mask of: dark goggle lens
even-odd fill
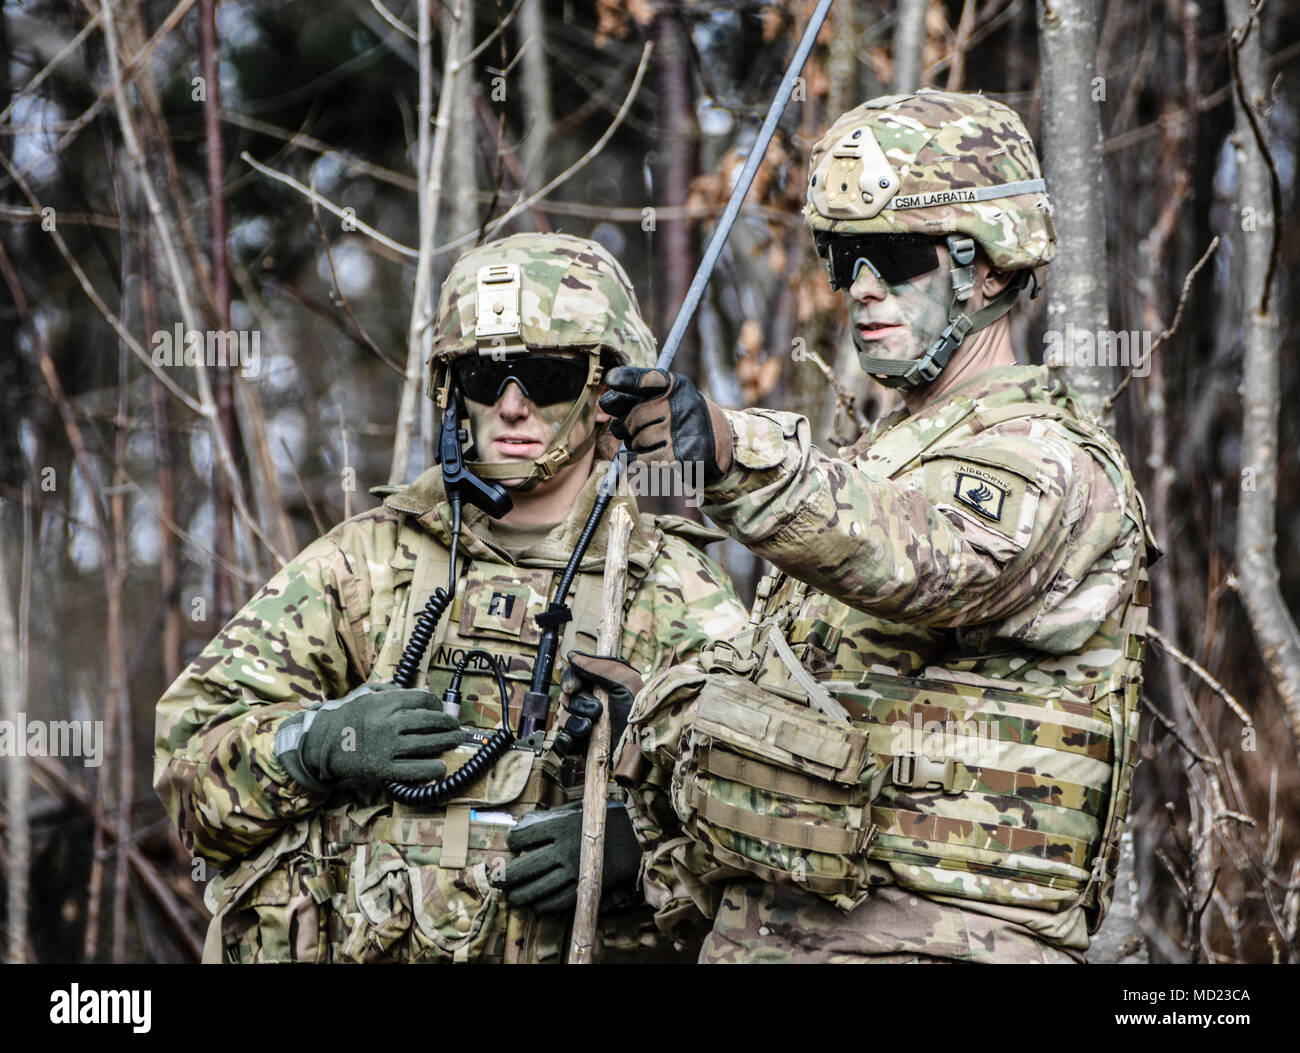
[[[828,267],[832,289],[847,289],[854,283],[857,260],[866,259],[885,283],[892,285],[903,284],[934,270],[939,266],[936,240],[923,235],[872,235],[866,236],[832,238],[826,243]]]
[[[453,377],[465,396],[475,402],[492,405],[501,397],[507,383],[513,380],[519,383],[525,395],[539,407],[576,400],[585,387],[588,374],[588,360],[535,355],[513,359],[496,360],[488,356],[473,356],[456,361],[452,368]]]

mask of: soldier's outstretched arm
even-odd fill
[[[360,682],[339,636],[349,630],[340,612],[341,598],[336,567],[344,556],[333,534],[312,543],[258,592],[168,689],[156,708],[155,787],[188,850],[221,865],[250,852],[290,823],[318,807],[325,794],[310,791],[291,778],[275,755],[274,740],[280,723],[310,703],[341,696]]]
[[[853,464],[825,456],[811,444],[808,420],[791,412],[727,410],[733,433],[733,462],[727,475],[706,490],[705,511],[733,536],[783,570],[847,604],[888,619],[921,625],[958,626],[1015,617],[1017,628],[1047,650],[1067,650],[1079,640],[1053,639],[1046,630],[1056,619],[1053,612],[1067,599],[1071,617],[1058,619],[1069,637],[1089,634],[1092,619],[1077,616],[1082,609],[1096,612],[1096,622],[1117,603],[1131,573],[1141,540],[1136,522],[1123,508],[1114,483],[1084,448],[1035,422],[1017,421],[994,426],[967,444],[926,456],[918,469],[893,480],[870,475]]]

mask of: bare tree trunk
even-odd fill
[[[160,561],[160,589],[163,609],[162,660],[165,680],[170,684],[181,672],[181,619],[176,536],[172,530],[163,528]],[[150,385],[158,481],[159,507],[166,523],[178,523],[173,448],[167,394],[160,384],[155,382]],[[146,224],[142,223],[143,228],[140,257],[140,276],[142,316],[146,334],[157,330],[156,295],[153,280],[150,239]]]
[[[203,106],[207,184],[209,203],[210,256],[216,315],[214,328],[225,331],[229,327],[230,299],[228,269],[226,265],[226,216],[223,183],[224,169],[220,120],[220,96],[215,11],[217,0],[200,0],[201,66],[205,89],[205,100]],[[234,507],[229,481],[214,458],[212,473],[214,493],[213,548],[219,559],[213,566],[213,601],[218,623],[224,624],[236,611],[234,577],[222,566],[235,564]],[[238,442],[233,390],[232,367],[216,367],[213,384],[219,425],[230,451],[238,451]]]
[[[656,48],[660,61],[660,127],[664,130],[656,151],[661,174],[659,200],[664,205],[680,205],[688,199],[690,183],[698,168],[698,142],[691,99],[689,52],[684,29],[676,12],[664,11],[657,15],[654,25]],[[684,218],[660,221],[658,225],[662,242],[656,266],[664,276],[658,313],[661,328],[665,333],[683,302],[695,267],[695,261],[689,224]],[[698,371],[697,354],[693,332],[688,329],[675,359],[674,369],[693,378]]]
[[[1105,87],[1094,83],[1097,40],[1098,0],[1038,0],[1042,91],[1044,104],[1042,144],[1048,188],[1053,200],[1058,238],[1056,257],[1048,278],[1047,327],[1062,333],[1072,324],[1074,333],[1100,333],[1109,329],[1106,277],[1109,271],[1106,253],[1101,136],[1098,90]],[[1110,415],[1103,403],[1112,386],[1110,370],[1085,363],[1067,366],[1068,381],[1096,416],[1108,424]]]
[[[521,60],[524,92],[523,99],[525,126],[523,145],[524,186],[530,194],[545,183],[546,169],[545,160],[553,129],[553,107],[550,88],[551,71],[546,55],[546,31],[541,2],[526,0],[520,14],[518,37],[521,48],[525,49]]]
[[[18,751],[4,763],[5,785],[7,921],[8,930],[7,963],[21,963],[27,960],[27,939],[28,880],[30,864],[30,835],[28,823],[28,772],[25,751]],[[24,670],[5,556],[0,552],[0,665],[6,672],[0,679],[0,712],[11,727],[17,726],[26,707],[26,682],[20,671]],[[28,555],[24,547],[23,559]]]
[[[951,62],[945,90],[959,93],[964,85],[966,55],[970,45],[970,38],[975,26],[976,0],[965,0],[956,33],[956,39],[951,54]]]
[[[115,717],[118,744],[117,821],[119,846],[130,843],[132,805],[134,794],[134,757],[129,693],[127,687],[127,662],[123,626],[123,591],[128,567],[126,507],[126,447],[129,418],[128,348],[119,341],[118,402],[115,429],[113,482],[110,499],[113,553],[108,572],[107,649],[110,666],[111,704]],[[112,920],[111,962],[119,963],[125,960],[126,903],[129,879],[126,852],[119,851],[115,857]],[[132,256],[125,235],[123,241],[123,322],[128,325],[129,286],[125,280]],[[119,194],[119,215],[130,214]]]
[[[895,17],[896,21],[893,40],[893,59],[894,63],[892,89],[896,93],[913,92],[920,86],[923,49],[926,37],[925,25],[928,0],[898,0]]]
[[[1257,109],[1269,90],[1263,60],[1261,23],[1251,21],[1252,7],[1248,0],[1226,0],[1237,90],[1234,95],[1242,227],[1237,240],[1243,273],[1244,358],[1241,390],[1243,402],[1242,479],[1237,528],[1236,561],[1240,592],[1259,647],[1281,701],[1297,754],[1300,750],[1300,635],[1281,595],[1276,557],[1277,453],[1280,392],[1278,355],[1280,330],[1277,303],[1271,287],[1276,263],[1275,226],[1280,220],[1275,170],[1263,151],[1268,143],[1267,120]]]
[[[451,102],[448,183],[448,194],[451,210],[449,237],[454,239],[479,228],[477,158],[472,85],[469,77],[460,77]],[[468,55],[473,48],[473,5],[463,4],[458,21],[449,8],[445,13],[443,36],[452,46],[456,55]],[[525,3],[526,8],[534,5]]]
[[[441,195],[452,100],[456,89],[456,76],[459,69],[454,35],[448,35],[444,41],[444,59],[437,116],[431,133],[428,120],[432,111],[432,31],[430,7],[434,0],[420,0],[418,25],[420,86],[418,107],[419,135],[417,146],[417,176],[419,199],[420,241],[408,342],[406,376],[400,401],[393,455],[388,480],[389,484],[400,485],[406,481],[418,399],[432,349],[432,324],[436,306],[433,285],[433,253]],[[454,10],[468,18],[468,0],[457,0]]]
[[[1098,0],[1038,0],[1043,118],[1042,146],[1049,191],[1054,205],[1058,243],[1048,282],[1047,327],[1059,331],[1098,334],[1109,329],[1106,277],[1110,270],[1106,255],[1101,128],[1096,78]],[[1142,949],[1133,882],[1126,881],[1115,886],[1113,909],[1097,938],[1091,960],[1117,961],[1131,948]],[[1110,370],[1068,357],[1064,366],[1070,384],[1093,413],[1109,425],[1111,414],[1104,402],[1113,387]],[[1132,873],[1131,839],[1126,872]],[[1065,350],[1072,354],[1075,349],[1067,343]]]

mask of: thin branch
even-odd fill
[[[453,66],[453,72],[457,73],[466,66],[472,63],[491,42],[496,39],[513,20],[527,0],[517,0],[515,5],[505,19],[499,21],[495,29],[467,54],[464,58],[456,60]]]
[[[140,233],[139,229],[114,216],[108,216],[89,213],[74,213],[59,211],[57,217],[58,224],[71,225],[92,226],[126,233],[134,236]],[[40,213],[32,209],[0,204],[0,221],[19,223],[41,222],[44,218]]]
[[[338,217],[348,222],[380,244],[408,258],[418,258],[418,251],[391,239],[354,215],[350,215],[327,198],[288,175],[271,168],[254,159],[247,151],[242,151],[240,155],[241,159],[258,171],[271,178],[291,187],[313,202],[317,202]]]
[[[284,438],[280,435],[279,440],[289,462],[290,467],[309,510],[318,536],[327,533],[326,528],[319,514],[317,507],[304,483],[292,454]]]
[[[1011,18],[1015,16],[1023,0],[1010,0],[1002,8],[985,14],[972,32],[966,46],[967,54]],[[954,53],[950,52],[925,69],[922,75],[922,83],[930,82],[951,65],[954,59]]]
[[[105,14],[103,26],[114,100],[124,144],[137,172],[140,187],[160,241],[185,328],[191,332],[201,328],[189,297],[188,285],[159,199],[155,193],[125,95],[123,75],[119,65],[116,28],[111,10],[100,2]],[[199,394],[199,413],[208,422],[216,461],[228,482],[233,504],[251,532],[283,563],[286,559],[263,533],[248,509],[242,493],[241,480],[223,430],[204,365],[198,361],[194,370]]]
[[[524,198],[517,202],[489,227],[488,234],[493,234],[518,214],[538,202],[577,173],[599,154],[626,117],[637,94],[646,71],[653,48],[653,42],[647,42],[643,49],[641,58],[632,83],[623,102],[609,127],[587,152],[570,166],[535,193]],[[460,247],[477,237],[474,232],[446,244],[435,250],[434,255],[439,255]]]
[[[131,868],[141,880],[178,933],[196,961],[202,957],[202,941],[185,918],[179,901],[154,864],[133,844],[128,843],[125,848]],[[36,774],[55,792],[65,799],[87,808],[95,822],[102,829],[107,840],[116,841],[117,835],[94,810],[85,789],[74,782],[57,762],[49,758],[36,756],[30,758]]]
[[[418,188],[416,181],[407,176],[356,157],[346,151],[300,132],[293,132],[276,125],[224,108],[221,112],[222,120],[226,123],[278,139],[291,145],[312,151],[323,156],[337,156],[349,169],[414,193]]]
[[[390,12],[380,0],[370,0],[371,5],[383,20],[393,28],[413,41],[418,39],[416,32]],[[416,0],[420,3],[424,3],[428,0]]]
[[[129,486],[143,505],[169,530],[193,547],[196,552],[237,576],[247,584],[254,588],[259,587],[263,582],[245,572],[242,568],[220,559],[214,552],[196,539],[152,504],[143,490],[133,479],[127,477],[125,485]]]
[[[1249,727],[1253,726],[1253,719],[1219,681],[1194,660],[1180,650],[1154,627],[1148,627],[1147,636],[1173,658],[1193,672],[1217,694],[1221,697],[1245,725]]]
[[[579,202],[548,200],[545,205],[545,212],[601,220],[617,223],[642,223],[646,217],[642,206],[605,206]],[[689,220],[714,220],[725,210],[725,202],[698,202],[688,205],[655,205],[654,210],[657,219]],[[782,211],[773,207],[750,202],[742,205],[739,216],[762,218],[770,224],[778,224],[803,229],[804,221],[799,213]],[[486,201],[491,196],[486,191],[476,194],[478,200]]]
[[[24,96],[31,96],[39,86],[82,42],[98,25],[103,13],[96,13],[86,25],[52,57],[40,71],[22,86],[21,92],[15,91],[10,103],[0,113],[0,124],[4,124],[11,114],[14,108]],[[110,6],[116,6],[121,0],[111,0]]]
[[[348,485],[349,481],[348,477],[350,472],[356,477],[350,462],[350,447],[348,431],[341,406],[336,405],[339,421],[343,451],[343,468],[344,520],[352,518],[352,503],[351,499],[352,487]]]
[[[153,363],[152,357],[129,332],[121,321],[102,299],[56,228],[48,232],[57,249],[66,261],[87,297],[118,335],[123,340],[136,356],[156,377],[165,388],[196,414],[203,415],[202,406],[183,390]],[[0,151],[0,162],[35,210],[40,211],[42,207],[19,172],[11,166],[4,154]]]
[[[1156,337],[1152,344],[1148,357],[1153,356],[1158,349],[1177,331],[1190,290],[1191,285],[1200,270],[1219,246],[1221,238],[1216,234],[1207,248],[1185,277],[1171,324]],[[1134,373],[1130,372],[1105,401],[1104,405],[1108,410],[1133,379]]]
[[[120,75],[123,84],[133,79],[144,66],[146,60],[157,46],[167,37],[198,0],[178,0],[177,4],[149,40],[136,55],[131,58],[117,75],[111,77],[112,82],[100,92],[94,103],[75,120],[67,131],[47,154],[36,156],[18,170],[25,174],[46,156],[59,153],[71,143],[80,133],[100,112],[113,94]],[[102,4],[95,16],[96,25],[107,11],[111,22],[112,3],[106,9]],[[9,168],[11,178],[15,172]]]
[[[964,0],[953,46],[950,52],[950,63],[945,91],[953,92],[960,91],[965,76],[965,61],[970,45],[971,36],[975,23],[977,0]]]
[[[351,321],[362,344],[380,359],[389,362],[385,354],[366,331],[357,318],[349,301],[342,290],[330,242],[320,218],[318,203],[313,199],[312,204],[313,219],[326,255],[332,281],[331,299],[342,307]]]
[[[1176,724],[1153,704],[1144,694],[1141,698],[1141,703],[1175,739],[1184,750],[1202,764],[1211,765],[1216,763],[1215,758],[1206,755],[1199,752],[1184,739]]]
[[[448,31],[444,38],[444,64],[437,113],[433,118],[432,85],[432,21],[429,4],[421,2],[418,6],[418,98],[416,111],[418,129],[416,150],[418,241],[417,263],[407,332],[406,359],[388,479],[389,484],[405,483],[415,425],[418,393],[425,366],[432,349],[432,251],[436,234],[441,186],[441,167],[449,134],[448,121],[456,73],[455,60],[456,34]],[[456,18],[456,11],[448,7],[448,16]]]
[[[375,350],[361,341],[338,314],[298,285],[275,276],[270,276],[269,280],[277,287],[292,297],[309,310],[326,320],[338,330],[338,332],[367,351]],[[382,354],[380,359],[384,365],[400,376],[405,376],[405,370],[398,362]]]
[[[1280,236],[1283,214],[1280,178],[1273,157],[1254,107],[1248,98],[1239,63],[1239,50],[1248,36],[1264,0],[1256,0],[1252,4],[1251,15],[1243,29],[1233,28],[1229,34],[1229,53],[1233,78],[1241,109],[1250,127],[1258,149],[1269,174],[1272,210],[1272,241],[1258,311],[1261,316],[1268,313],[1271,289],[1280,254]]]

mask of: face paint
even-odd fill
[[[518,478],[501,480],[503,485],[512,488],[523,482],[535,461],[541,457],[558,433],[573,405],[572,400],[539,407],[525,395],[517,383],[509,380],[496,401],[490,405],[464,398],[473,444],[471,454],[473,460],[487,464],[520,463],[521,474]],[[595,427],[596,403],[592,398],[583,408],[568,435],[566,444],[571,450],[582,442]]]
[[[950,277],[950,258],[946,249],[940,247],[938,268],[911,281],[895,285],[886,284],[863,265],[845,295],[855,344],[861,354],[894,361],[918,361],[948,325],[953,293]],[[869,364],[864,363],[863,368],[870,372]]]

